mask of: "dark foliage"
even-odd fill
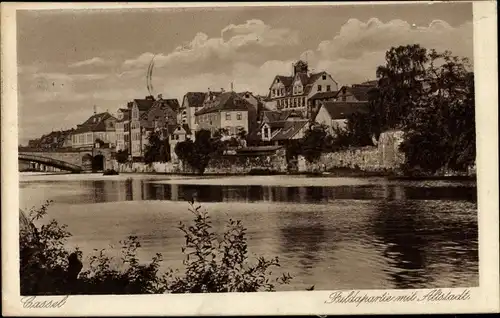
[[[230,219],[221,238],[215,232],[208,212],[191,202],[189,210],[193,215],[193,224],[180,223],[178,227],[184,234],[186,244],[180,249],[184,256],[184,270],[169,270],[165,273],[160,273],[161,254],[157,254],[149,263],[141,263],[136,255],[141,245],[136,236],[129,236],[122,244],[122,256],[118,261],[106,255],[105,250],[97,250],[89,258],[90,266],[82,271],[82,253],[78,250],[71,252],[65,246],[67,238],[72,235],[54,220],[45,225],[36,226],[31,223],[45,216],[49,202],[37,211],[31,210],[28,231],[23,231],[20,242],[20,261],[21,295],[99,294],[147,294],[170,293],[240,292],[273,291],[277,285],[290,283],[291,277],[288,273],[277,277],[272,275],[272,268],[280,266],[278,258],[267,259],[263,257],[257,257],[255,262],[251,261],[248,251],[246,231],[241,222]]]
[[[468,59],[460,59],[449,52],[439,53],[434,50],[428,50],[417,45],[408,45],[392,48],[386,54],[386,64],[377,68],[378,87],[369,93],[369,114],[356,118],[349,118],[347,132],[339,135],[339,144],[360,145],[368,144],[372,136],[377,140],[381,132],[393,129],[404,130],[405,136],[401,148],[406,157],[405,167],[406,171],[418,171],[431,174],[441,169],[448,170],[463,171],[475,163],[476,150],[475,139],[474,75],[470,70]]]
[[[125,163],[127,162],[129,157],[128,150],[129,149],[125,149],[123,150],[118,150],[115,155],[115,159],[116,159],[118,163]]]
[[[179,159],[186,163],[199,174],[203,174],[211,159],[218,156],[222,155],[227,146],[224,142],[221,141],[222,133],[217,131],[212,138],[210,131],[202,129],[196,132],[195,141],[189,140],[184,141],[177,144],[174,150]]]
[[[149,134],[148,138],[148,142],[145,147],[144,154],[144,161],[146,164],[150,164],[154,162],[165,162],[169,160],[168,156],[169,152],[169,147],[167,138],[163,139],[159,131],[154,131]]]

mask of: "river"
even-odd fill
[[[457,287],[478,286],[478,236],[476,183],[471,181],[401,181],[382,178],[348,178],[289,176],[192,177],[178,176],[124,174],[117,176],[103,176],[99,174],[58,174],[20,173],[20,207],[26,210],[39,206],[46,200],[54,200],[48,211],[48,216],[66,225],[73,235],[68,244],[77,246],[87,255],[95,249],[107,248],[112,255],[118,255],[121,241],[129,235],[137,235],[142,245],[138,253],[141,260],[148,261],[157,253],[163,254],[163,268],[182,268],[181,248],[184,242],[183,233],[177,228],[179,221],[190,222],[192,218],[186,200],[194,197],[212,216],[215,227],[220,233],[227,218],[240,220],[247,229],[250,257],[254,260],[256,255],[279,257],[282,266],[273,272],[288,272],[294,277],[290,285],[280,287],[279,290],[301,290],[314,285],[316,290]]]

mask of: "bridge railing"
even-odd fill
[[[61,168],[70,170],[75,171],[79,171],[83,170],[82,167],[68,162],[48,157],[22,153],[18,153],[18,159],[20,160],[36,162],[44,164],[58,168]]]

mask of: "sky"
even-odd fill
[[[19,115],[19,141],[23,144],[50,131],[73,128],[91,116],[95,105],[98,112],[107,111],[114,113],[128,101],[148,95],[146,84],[146,72],[152,57],[156,55],[152,81],[155,95],[162,94],[164,98],[177,98],[182,104],[182,97],[187,91],[229,90],[232,82],[236,91],[251,91],[265,96],[275,75],[291,75],[292,63],[300,58],[306,60],[313,71],[327,70],[340,85],[348,85],[374,79],[377,66],[384,64],[384,54],[392,46],[415,44],[441,51],[448,50],[461,57],[473,58],[472,3],[413,4],[320,6],[298,7],[251,7],[102,10],[57,10],[17,11],[17,31]]]

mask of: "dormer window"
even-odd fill
[[[322,80],[326,80],[326,74],[323,74],[322,76]]]
[[[276,80],[276,83],[279,83],[280,81],[280,79],[278,77]]]

